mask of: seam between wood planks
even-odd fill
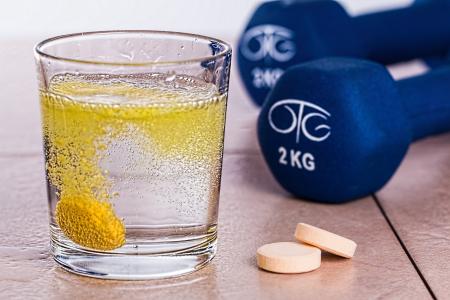
[[[384,218],[394,234],[397,240],[400,244],[403,250],[407,256],[423,283],[433,299],[437,299],[436,295],[435,295],[430,286],[411,255],[406,246],[401,239],[397,231],[390,220],[382,206],[376,194],[372,194],[372,198],[373,197],[376,204]]]

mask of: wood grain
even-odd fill
[[[0,299],[39,298],[45,299],[78,298],[117,299],[132,295],[133,299],[191,299],[297,299],[301,296],[307,299],[319,297],[323,299],[360,299],[362,295],[372,298],[428,298],[429,294],[371,198],[340,206],[322,205],[297,200],[285,194],[272,179],[259,155],[253,154],[226,154],[224,164],[224,171],[219,223],[219,246],[218,255],[209,266],[193,274],[176,279],[139,282],[106,281],[82,277],[65,272],[53,262],[48,252],[48,219],[42,160],[40,156],[33,156],[20,159],[0,158],[1,204],[3,216],[0,220],[0,270]],[[279,241],[293,241],[296,222],[307,222],[333,231],[358,241],[359,247],[353,260],[342,259],[329,255],[324,255],[321,269],[310,273],[295,275],[284,275],[269,273],[258,269],[255,260],[256,249],[262,244]]]
[[[392,224],[428,283],[438,299],[450,299],[450,181],[450,135],[447,134],[421,141],[412,146],[407,156],[397,173],[391,181],[378,195],[381,204]]]

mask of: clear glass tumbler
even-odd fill
[[[213,38],[181,33],[150,31],[110,31],[84,33],[61,36],[46,40],[36,45],[35,54],[38,71],[46,174],[50,215],[51,250],[55,260],[67,270],[88,276],[116,279],[146,279],[176,276],[194,271],[204,266],[215,256],[216,248],[218,206],[222,163],[224,128],[231,57],[231,49],[228,44]]]

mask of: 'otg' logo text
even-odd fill
[[[319,106],[306,101],[293,99],[284,99],[273,104],[268,113],[268,120],[272,129],[281,134],[289,134],[295,131],[296,144],[300,142],[300,136],[304,136],[311,141],[317,142],[321,142],[327,139],[331,133],[331,126],[324,124],[317,125],[312,131],[308,128],[308,124],[312,119],[316,119],[318,118],[327,121],[331,114]],[[276,123],[272,116],[275,111],[281,109],[288,113],[288,119],[284,116],[283,120],[289,120],[287,128],[280,128]]]
[[[244,35],[242,41],[241,52],[248,60],[255,61],[270,58],[279,62],[286,62],[293,58],[296,52],[296,48],[295,44],[292,40],[294,36],[293,31],[281,26],[268,24],[266,25],[262,25],[256,26],[248,30]]]

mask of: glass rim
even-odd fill
[[[168,65],[190,64],[195,63],[202,62],[206,60],[216,60],[229,54],[232,52],[232,48],[229,43],[216,38],[211,37],[204,35],[173,31],[147,30],[108,30],[104,31],[94,31],[82,32],[60,35],[45,39],[34,46],[34,51],[36,55],[54,60],[74,63],[95,65],[135,67],[149,66]],[[221,51],[215,54],[201,56],[193,58],[176,60],[158,61],[130,62],[110,62],[91,60],[93,59],[78,59],[55,55],[47,53],[43,49],[47,44],[57,41],[61,41],[72,38],[89,36],[115,34],[140,34],[154,34],[162,36],[175,36],[185,37],[210,41],[214,41],[224,47]]]

